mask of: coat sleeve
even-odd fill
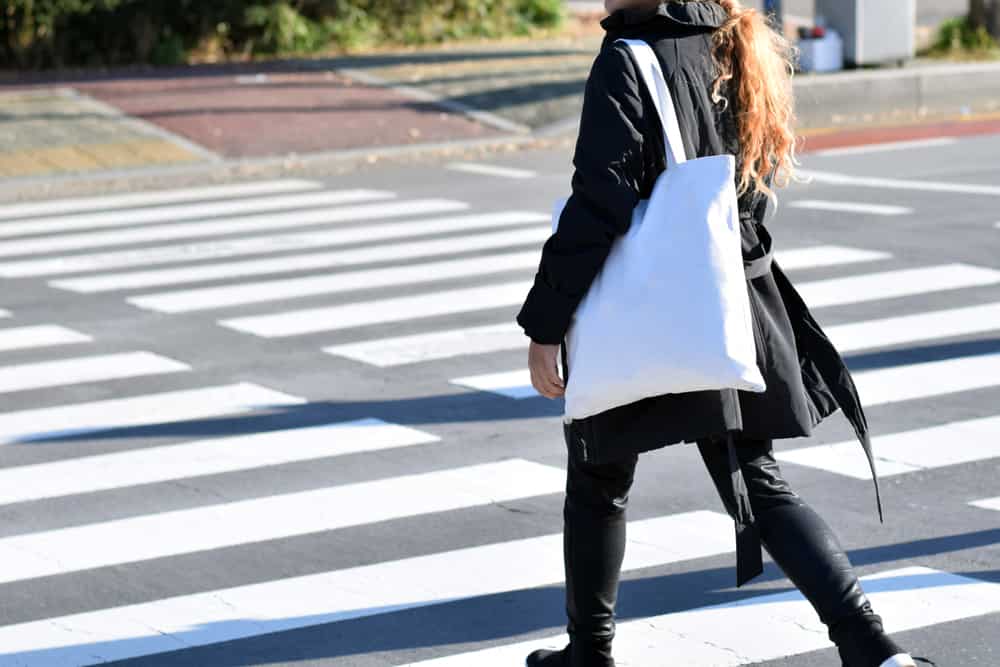
[[[586,83],[579,132],[573,160],[575,169],[571,182],[571,192],[559,219],[556,231],[544,243],[534,281],[516,318],[528,336],[537,343],[558,344],[564,337],[574,312],[604,263],[617,236],[625,233],[630,225],[633,209],[640,198],[646,175],[643,131],[646,123],[637,73],[632,59],[624,49],[612,43],[601,50],[595,58]]]

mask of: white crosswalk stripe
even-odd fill
[[[984,499],[970,502],[969,504],[973,506],[995,511],[1000,511],[1000,496],[997,497]]]
[[[297,310],[268,315],[235,318],[219,321],[222,326],[267,338],[273,338],[331,331],[372,324],[403,321],[440,315],[449,315],[514,305],[521,302],[530,286],[530,282],[518,281],[479,287],[448,290],[405,297],[400,297],[329,307]]]
[[[0,318],[7,318],[12,317],[12,314],[8,311],[4,309],[0,309]]]
[[[268,389],[251,383],[232,384],[89,402],[0,413],[0,444],[10,444],[90,433],[119,428],[156,425],[223,415],[231,415],[270,407],[277,408],[305,403],[304,399]]]
[[[903,365],[896,367],[852,373],[860,396],[865,404],[877,405],[944,395],[959,392],[986,388],[1000,385],[1000,353],[962,357]]]
[[[83,277],[51,280],[49,284],[54,287],[82,293],[95,293],[227,279],[298,272],[312,269],[345,268],[364,263],[416,259],[432,256],[543,242],[549,233],[540,226],[501,232],[364,247],[263,259],[188,266],[166,269],[96,274]],[[486,216],[451,217],[448,231],[460,230],[471,222],[497,227],[536,221],[533,214],[516,215],[499,214]],[[335,234],[302,235],[302,240],[313,240],[324,246],[329,240],[337,241]],[[396,231],[409,234],[417,230],[419,224],[395,225]],[[365,240],[371,240],[371,231],[377,239],[380,229],[368,227]],[[420,221],[419,232],[428,229],[426,221]],[[205,253],[196,253],[197,259],[203,259]],[[282,243],[277,241],[273,247],[280,248]]]
[[[309,191],[321,188],[322,183],[302,180],[280,180],[243,183],[183,189],[152,191],[94,197],[69,198],[46,201],[4,205],[0,212],[0,220],[62,214],[77,214],[89,211],[133,208],[193,201]]]
[[[566,477],[559,468],[516,459],[371,481],[163,513],[37,533],[0,538],[1,583],[253,543],[436,512],[441,512],[561,491]]]
[[[5,393],[90,382],[187,371],[192,370],[189,365],[149,352],[138,352],[120,353],[6,366],[0,367],[0,393]]]
[[[520,326],[515,323],[498,324],[374,340],[324,347],[324,352],[381,367],[390,367],[405,364],[444,359],[462,355],[481,354],[524,347],[528,340]]]
[[[487,391],[511,398],[518,399],[540,396],[531,384],[529,370],[525,369],[457,378],[450,380],[452,384],[463,386],[482,391]]]
[[[873,450],[877,472],[881,478],[964,463],[1000,458],[1000,440],[996,437],[1000,430],[1000,415],[949,423],[936,426],[876,436],[873,440]],[[865,457],[859,456],[856,440],[775,452],[775,459],[815,468],[859,479],[869,479],[871,474]]]
[[[414,429],[372,418],[346,422],[254,433],[116,453],[69,459],[54,462],[0,469],[0,505],[77,494],[90,493],[145,484],[284,464],[294,462],[438,442],[439,437]]]
[[[895,216],[912,214],[914,210],[908,207],[884,205],[856,202],[851,202],[820,200],[799,200],[788,203],[788,207],[814,210],[855,213],[884,216]]]
[[[35,325],[0,329],[0,352],[88,342],[92,340],[90,336],[59,325]]]
[[[163,313],[179,313],[218,309],[232,306],[289,300],[309,296],[331,294],[376,288],[405,286],[448,279],[472,277],[507,271],[526,270],[534,267],[538,261],[537,250],[420,264],[406,264],[393,267],[280,280],[249,282],[228,286],[141,295],[128,298],[128,302],[139,307]]]
[[[533,178],[537,176],[537,173],[529,170],[517,169],[488,164],[456,162],[448,164],[447,168],[458,171],[507,178],[522,179]]]
[[[833,245],[818,245],[801,248],[774,250],[774,258],[782,268],[788,270],[827,267],[888,259],[892,257],[891,253]]]
[[[0,257],[18,256],[149,242],[245,233],[266,230],[285,229],[313,225],[419,215],[465,209],[467,205],[453,200],[427,199],[371,204],[365,204],[263,214],[250,216],[150,226],[124,230],[89,232],[4,241],[0,243]]]
[[[891,317],[848,324],[825,327],[824,331],[839,351],[845,352],[889,346],[906,343],[910,344],[938,339],[984,333],[992,331],[1000,331],[1000,303],[988,303],[972,306],[919,313],[911,315]]]
[[[905,296],[922,295],[926,293],[995,284],[1000,283],[1000,271],[958,263],[882,272],[796,284],[796,289],[810,308],[878,301]]]
[[[665,655],[671,663],[694,667],[735,667],[804,653],[829,647],[826,629],[817,619],[814,609],[798,590],[753,596],[736,601],[649,617],[619,621],[615,638],[616,664],[635,666],[661,664]],[[917,566],[912,566],[859,577],[873,606],[884,619],[885,630],[891,634],[1000,611],[1000,584]],[[538,648],[561,649],[570,639],[564,635],[504,645],[410,664],[425,667],[457,667],[461,665],[492,667],[523,663],[524,656]]]
[[[490,595],[560,582],[563,576],[561,533],[454,550],[406,559],[186,596],[4,627],[0,627],[0,644],[5,654],[25,666],[67,664],[98,658],[104,662],[255,636],[273,631],[293,629],[414,608],[465,598]],[[728,552],[731,548],[729,517],[711,512],[701,511],[631,522],[623,569],[627,571]]]
[[[47,234],[55,232],[150,225],[162,222],[177,222],[185,220],[206,220],[217,217],[237,215],[250,212],[273,211],[376,201],[390,199],[395,195],[389,192],[366,190],[350,190],[327,192],[301,192],[288,195],[234,199],[208,203],[178,205],[85,214],[74,213],[0,223],[0,238]]]
[[[7,262],[0,264],[0,277],[26,277],[68,274],[137,266],[148,266],[362,243],[382,241],[442,233],[481,230],[535,223],[546,219],[537,213],[514,211],[510,212],[449,216],[297,233],[204,241],[185,244]],[[117,275],[95,276],[93,284],[86,279],[60,282],[56,286],[83,291],[115,289],[118,280],[124,288],[188,282],[186,271],[192,271],[193,281],[227,277],[228,266],[222,267],[223,276],[200,272],[217,270],[212,267],[202,268],[197,265],[151,273],[144,271]],[[405,246],[383,245],[341,250],[331,255],[337,264],[343,256],[343,265],[407,258]],[[277,261],[284,271],[290,267],[284,257]],[[289,220],[313,220],[310,214],[297,216]],[[302,257],[306,269],[313,256]],[[315,224],[323,223],[323,219],[315,219]]]

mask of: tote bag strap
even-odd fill
[[[640,39],[619,38],[615,41],[623,42],[629,47],[641,76],[657,110],[664,131],[665,149],[668,169],[687,161],[676,110],[658,59],[648,43]]]

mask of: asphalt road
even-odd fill
[[[534,273],[553,199],[567,191],[571,171],[565,151],[514,153],[486,164],[378,166],[334,179],[272,182],[235,190],[171,191],[0,209],[0,445],[0,665],[67,665],[114,662],[137,665],[516,665],[539,642],[560,647],[565,623],[561,540],[565,453],[560,426],[561,400],[544,399],[525,386],[527,340],[512,321]],[[1000,665],[1000,337],[1000,135],[804,156],[814,182],[790,186],[769,226],[780,261],[854,371],[874,438],[887,520],[880,525],[862,452],[842,414],[831,415],[810,438],[775,442],[786,478],[836,530],[885,626],[908,649],[945,667]],[[619,604],[619,665],[834,667],[840,663],[812,609],[765,554],[765,574],[736,590],[731,525],[694,449],[680,445],[642,455],[630,501],[630,542]]]

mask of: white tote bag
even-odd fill
[[[665,129],[667,168],[659,175],[649,199],[639,201],[627,232],[614,240],[610,254],[573,315],[564,343],[568,363],[563,422],[589,416],[654,395],[731,388],[763,393],[766,386],[757,364],[747,284],[742,255],[735,177],[735,157],[730,153],[687,160],[673,103],[655,52],[641,39],[619,39],[628,45]],[[555,233],[565,200],[561,198],[553,211],[552,228]]]

